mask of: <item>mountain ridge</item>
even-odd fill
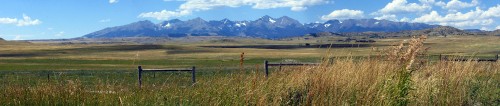
[[[438,27],[440,25],[431,25],[420,23],[397,22],[385,20],[367,19],[329,20],[323,23],[301,23],[294,19],[287,16],[283,16],[278,18],[274,18],[267,15],[252,21],[234,21],[227,19],[207,21],[199,17],[185,21],[174,19],[168,20],[155,24],[148,20],[140,21],[120,26],[110,27],[84,35],[83,38],[103,38],[126,37],[174,37],[197,36],[241,36],[263,38],[280,38],[305,35],[310,33],[329,32],[341,33],[352,32],[395,32],[409,30],[420,30]]]

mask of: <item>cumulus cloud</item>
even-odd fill
[[[410,22],[411,20],[411,19],[407,17],[402,17],[404,18],[400,19],[400,22]]]
[[[31,17],[27,16],[28,15],[23,14],[23,18],[22,20],[18,20],[17,25],[18,26],[29,26],[41,24],[42,22],[39,20],[38,19],[32,20]]]
[[[291,10],[294,11],[303,11],[307,9],[307,7],[292,7]]]
[[[308,6],[324,4],[331,2],[328,0],[186,0],[185,3],[181,4],[177,10],[173,11],[165,10],[154,12],[148,12],[142,13],[137,17],[146,18],[154,18],[160,20],[166,20],[171,18],[184,16],[192,14],[193,12],[210,10],[215,8],[226,7],[231,7],[250,6],[255,9],[261,9],[284,8],[290,8],[291,11],[302,11],[306,10]],[[173,0],[166,0],[171,1]]]
[[[363,18],[364,16],[364,12],[360,10],[355,10],[343,9],[341,10],[336,10],[327,15],[323,15],[321,18],[323,20],[340,19],[352,19]]]
[[[0,24],[13,24],[17,23],[18,20],[15,18],[0,18]]]
[[[453,0],[449,1],[445,6],[443,3],[437,5],[441,5],[441,7],[447,9],[451,10],[455,10],[455,11],[460,9],[473,7],[478,5],[480,3],[476,0],[472,0],[471,3],[463,2],[459,0]]]
[[[16,35],[14,39],[12,40],[23,40],[22,36],[20,35]]]
[[[138,16],[144,18],[154,18],[158,20],[167,20],[172,18],[177,17],[188,15],[192,13],[191,11],[173,11],[161,10],[163,11],[155,12],[150,12],[142,13]]]
[[[398,14],[407,13],[424,12],[429,10],[433,7],[432,6],[425,4],[435,2],[432,0],[421,0],[422,4],[412,3],[408,3],[407,0],[393,0],[393,1],[389,3],[383,8],[376,12],[375,14]]]
[[[118,0],[109,0],[110,5],[111,4],[118,3],[120,1]]]
[[[23,13],[23,17],[22,19],[12,18],[0,18],[0,24],[14,24],[18,26],[30,26],[37,25],[42,23],[43,22],[37,19],[32,20],[31,17],[30,17],[24,14]]]
[[[497,5],[484,10],[478,7],[468,12],[459,12],[462,10],[468,8],[474,7],[480,5],[479,0],[472,0],[469,2],[465,2],[462,0],[451,0],[445,2],[441,0],[418,0],[419,2],[414,3],[410,3],[406,0],[393,0],[383,8],[377,11],[370,14],[376,19],[382,19],[394,21],[407,22],[414,22],[452,26],[460,28],[472,28],[493,29],[497,26],[497,22],[500,17],[500,5]],[[400,19],[396,16],[402,15],[411,14],[416,14],[416,17],[412,18],[405,17]],[[447,11],[447,13],[440,14],[441,10],[433,10],[432,7],[441,7],[445,11]]]
[[[383,15],[378,17],[374,17],[374,19],[380,20],[384,20],[397,21],[397,16],[395,15],[392,14],[388,15]]]
[[[446,6],[446,3],[442,1],[438,1],[437,3],[436,1],[434,5],[443,7]]]
[[[496,29],[500,29],[500,26],[497,26]]]
[[[498,6],[491,7],[487,10],[483,10],[478,7],[477,6],[475,10],[470,11],[466,13],[457,12],[444,15],[440,15],[437,11],[431,11],[430,13],[426,14],[423,15],[414,19],[413,22],[418,22],[443,25],[458,27],[461,28],[475,26],[489,26],[493,24],[494,23],[494,19],[500,18],[500,5],[496,5]]]
[[[419,0],[422,4],[431,5],[433,5],[437,3],[435,0]],[[443,1],[438,1],[441,2]]]
[[[439,1],[433,0],[418,0],[423,4],[421,5],[430,6],[438,6],[449,11],[450,13],[454,13],[461,9],[473,7],[479,5],[479,1],[477,0],[473,0],[469,3],[470,2],[463,2],[459,0],[452,0],[448,2]]]
[[[399,21],[406,21],[411,20],[407,18],[403,19],[399,19],[398,20],[397,15],[408,14],[412,13],[413,14],[417,13],[419,14],[427,12],[425,11],[429,11],[433,8],[431,7],[436,4],[436,1],[434,0],[419,0],[420,3],[408,3],[408,1],[406,0],[394,0],[389,3],[383,8],[378,10],[378,11],[372,13],[369,15],[375,16],[374,19],[382,20]]]

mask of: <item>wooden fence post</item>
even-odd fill
[[[283,70],[282,69],[282,62],[280,62],[279,67],[279,71]]]
[[[47,80],[50,81],[50,73],[47,73]]]
[[[496,56],[496,61],[498,61],[499,57],[499,56],[498,52]]]
[[[265,68],[265,77],[267,78],[269,73],[268,66],[268,60],[265,60],[265,66],[264,64]]]
[[[196,79],[195,74],[196,73],[195,66],[193,66],[192,69],[192,83],[195,84],[196,83]]]
[[[138,66],[138,83],[140,88],[142,84],[142,71],[143,71],[141,66]]]
[[[442,54],[439,54],[439,60],[442,61]]]

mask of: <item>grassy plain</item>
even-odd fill
[[[400,73],[404,65],[388,61],[384,56],[390,48],[409,38],[401,38],[381,39],[367,47],[357,47],[355,43],[335,42],[338,38],[331,38],[327,37],[304,39],[300,38],[284,41],[277,41],[257,39],[222,40],[214,40],[195,42],[168,42],[148,45],[131,43],[111,44],[66,44],[49,42],[27,43],[0,43],[0,54],[0,89],[2,93],[0,104],[9,105],[56,105],[60,104],[79,105],[131,105],[135,104],[158,105],[197,105],[201,104],[216,105],[305,105],[309,104],[324,105],[365,105],[369,104],[388,105],[456,105],[499,105],[500,91],[499,63],[469,62],[437,62],[437,54],[473,57],[492,58],[500,51],[500,37],[490,36],[448,36],[447,38],[441,37],[431,37],[426,40],[422,49],[426,55],[419,56],[425,59],[417,70],[408,77]],[[145,85],[141,88],[137,87],[137,65],[147,68],[184,68],[196,66],[198,70],[197,77],[198,81],[194,86],[190,82],[190,73],[145,73]],[[309,67],[286,67],[281,71],[273,69],[272,76],[266,79],[263,73],[263,60],[269,60],[273,62],[300,62],[331,63],[320,59],[324,57],[335,57],[333,64]],[[202,46],[247,46],[249,45],[258,47],[265,45],[303,45],[298,48],[278,49],[244,48],[211,48]],[[307,43],[312,45],[321,44],[352,44],[354,47],[342,48],[327,48],[303,47]],[[245,53],[244,70],[239,69],[241,52]]]

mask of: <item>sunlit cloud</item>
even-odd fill
[[[24,14],[23,13],[23,17],[22,19],[12,18],[0,18],[0,24],[10,24],[18,26],[29,26],[38,25],[42,23],[43,22],[38,19],[30,19],[32,18],[28,16]]]
[[[120,1],[118,0],[109,0],[110,5],[111,4],[118,3]]]
[[[460,12],[441,15],[436,11],[433,11],[427,14],[425,14],[421,16],[414,19],[413,22],[417,22],[435,24],[450,26],[459,27],[459,28],[477,26],[490,26],[494,23],[495,19],[496,19],[500,18],[500,5],[498,5],[485,10],[483,10],[478,7],[474,10],[466,13],[462,13]]]
[[[364,18],[364,12],[360,10],[355,10],[343,9],[341,10],[336,10],[327,15],[323,15],[321,18],[323,20],[341,19],[339,20],[347,19],[355,19]]]
[[[142,13],[137,17],[144,18],[153,18],[159,20],[166,20],[177,17],[180,17],[192,14],[194,12],[211,10],[215,8],[226,7],[232,7],[234,8],[244,6],[250,6],[254,9],[262,9],[285,8],[290,8],[291,11],[302,11],[307,10],[308,6],[318,5],[330,3],[330,0],[209,0],[186,0],[185,3],[181,4],[178,9],[173,11],[167,10],[163,10],[155,12],[146,12]],[[165,0],[168,1],[173,1],[171,0]],[[177,1],[179,0],[174,0]]]

